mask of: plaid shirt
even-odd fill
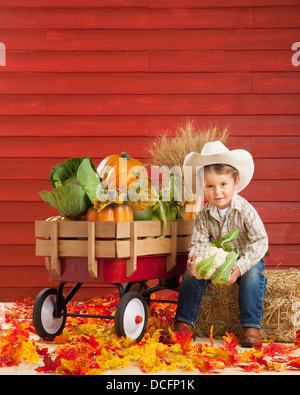
[[[239,235],[237,239],[229,244],[239,249],[239,257],[237,264],[242,274],[258,263],[265,255],[268,249],[268,237],[264,226],[257,212],[252,205],[243,198],[236,194],[234,194],[224,219],[222,219],[216,206],[209,202],[202,209],[195,219],[189,252],[189,257],[200,254],[210,245],[213,239],[218,239],[224,235],[229,231],[238,228],[239,230]]]

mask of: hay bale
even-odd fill
[[[289,269],[287,270],[265,270],[264,273],[268,280],[267,286],[264,299],[264,314],[262,324],[261,334],[262,338],[273,341],[284,342],[294,342],[296,332],[300,327],[300,287],[300,269]],[[211,325],[214,325],[214,336],[221,336],[225,335],[225,331],[229,332],[233,332],[236,336],[240,336],[242,331],[239,320],[238,291],[238,286],[236,283],[229,287],[225,286],[220,287],[209,283],[205,293],[198,321],[196,325],[195,332],[198,336],[209,336]]]

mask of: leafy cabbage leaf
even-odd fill
[[[91,202],[94,203],[94,200],[97,195],[101,195],[104,189],[104,187],[98,174],[93,167],[91,162],[89,158],[85,158],[81,163],[77,171],[77,179],[80,185],[88,196]]]
[[[45,203],[53,207],[59,211],[63,215],[69,217],[76,217],[84,214],[89,206],[90,202],[88,197],[83,189],[80,185],[68,184],[60,187],[55,188],[51,191],[44,191],[40,192],[40,196],[41,196]]]
[[[73,157],[62,163],[59,163],[53,167],[50,173],[50,180],[54,188],[60,187],[67,184],[79,184],[77,177],[77,171],[79,167],[84,160],[84,159],[88,159],[94,171],[95,168],[90,157]]]

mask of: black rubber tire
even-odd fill
[[[37,334],[42,338],[53,339],[57,336],[63,331],[66,321],[66,316],[62,316],[59,318],[54,318],[54,313],[56,302],[57,293],[57,289],[53,288],[46,288],[40,292],[36,298],[33,309],[33,324]],[[63,312],[65,313],[65,308]]]
[[[146,330],[148,317],[147,312],[147,306],[145,300],[141,294],[137,292],[128,292],[121,297],[116,310],[115,321],[115,327],[116,333],[118,337],[128,337],[139,342],[142,338]],[[140,317],[141,322],[136,322],[136,317]]]
[[[147,282],[145,281],[137,281],[133,282],[128,282],[124,284],[124,291],[125,293],[130,292],[135,292],[142,293],[148,288],[147,286]]]

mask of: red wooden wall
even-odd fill
[[[47,218],[54,211],[41,201],[38,192],[50,188],[49,173],[53,165],[72,156],[91,156],[96,166],[104,156],[126,150],[134,157],[147,161],[146,147],[151,138],[167,128],[172,132],[181,119],[189,115],[204,125],[211,121],[232,127],[229,148],[246,148],[254,155],[256,166],[254,180],[243,194],[259,211],[269,233],[271,256],[266,260],[269,267],[300,267],[300,176],[300,68],[292,65],[292,44],[300,40],[300,0],[122,0],[0,0],[0,41],[6,45],[6,66],[0,68],[0,300],[5,301],[36,295],[39,290],[49,284],[43,258],[35,257],[34,220]]]

